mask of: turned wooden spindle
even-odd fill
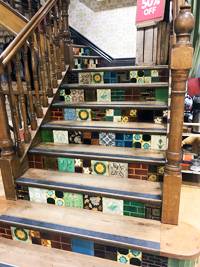
[[[27,90],[29,100],[30,116],[31,128],[32,130],[36,130],[37,128],[37,122],[36,115],[34,109],[33,97],[32,93],[31,82],[29,66],[28,61],[28,48],[26,44],[24,47],[23,60],[24,58],[24,66],[25,78]]]
[[[6,101],[5,96],[3,93],[3,91],[1,85],[1,81],[0,84],[0,139],[1,157],[11,157],[14,155],[13,142],[11,138],[7,113],[6,108]]]
[[[31,52],[32,71],[33,73],[34,88],[35,94],[35,105],[36,113],[38,118],[42,118],[43,116],[43,112],[40,101],[39,84],[38,72],[36,59],[37,57],[35,49],[34,35],[32,35],[29,39],[30,46]]]
[[[176,44],[172,47],[171,56],[171,63],[172,87],[171,96],[170,119],[170,127],[168,139],[169,140],[167,154],[167,162],[165,170],[163,189],[163,198],[162,221],[163,223],[174,224],[178,224],[178,219],[180,199],[181,184],[182,180],[180,163],[182,159],[182,151],[181,147],[184,112],[184,101],[186,90],[186,84],[189,72],[192,66],[193,49],[190,40],[191,33],[194,26],[194,18],[191,12],[190,6],[186,5],[185,6],[181,6],[180,11],[176,19],[175,18],[174,28],[176,35]]]
[[[18,105],[16,97],[14,93],[13,86],[12,87],[11,71],[12,73],[11,63],[8,63],[6,70],[7,77],[8,89],[9,93],[8,98],[10,105],[10,112],[11,110],[13,128],[15,141],[16,150],[19,156],[22,156],[24,153],[24,147],[22,143],[19,129],[20,124],[20,120],[18,110]]]
[[[68,13],[69,9],[70,0],[62,0],[62,24],[63,22],[62,29],[62,35],[64,43],[65,53],[65,62],[67,66],[68,64],[71,69],[74,67],[73,47],[72,46],[71,36],[69,26],[69,17]]]
[[[53,9],[52,17],[53,21],[53,39],[55,46],[55,51],[57,66],[57,78],[58,80],[62,78],[61,62],[60,49],[59,34],[58,30],[57,17],[57,11],[55,6]]]
[[[47,32],[48,36],[47,37],[49,41],[48,42],[48,49],[50,57],[51,68],[52,72],[52,84],[53,88],[56,88],[58,85],[56,70],[57,66],[56,59],[54,44],[52,35],[53,35],[53,29],[51,18],[51,13],[49,13],[47,17],[46,24],[47,28]]]
[[[47,90],[46,86],[45,69],[45,57],[43,44],[41,36],[42,35],[42,31],[40,26],[39,24],[38,29],[36,29],[36,36],[37,42],[39,53],[38,52],[39,60],[38,64],[39,62],[40,76],[41,80],[42,98],[42,103],[43,107],[48,107],[48,103]]]
[[[60,52],[61,65],[61,69],[64,73],[66,67],[65,66],[65,58],[64,53],[65,55],[65,50],[64,45],[65,47],[63,36],[63,31],[62,14],[62,2],[63,1],[59,0],[56,6],[57,10],[58,17],[59,33],[59,37],[61,53]]]
[[[20,52],[18,52],[15,58],[16,59],[15,63],[16,71],[17,84],[17,88],[19,95],[19,100],[21,112],[22,120],[23,121],[22,125],[24,133],[24,139],[25,143],[29,143],[31,139],[31,135],[29,130],[27,117],[26,102],[24,90],[21,78],[21,74],[23,71],[21,65],[21,57]]]

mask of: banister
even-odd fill
[[[23,46],[26,41],[37,27],[38,25],[44,18],[49,12],[54,5],[56,4],[57,0],[48,0],[44,6],[39,10],[27,24],[16,37],[4,51],[0,56],[0,62],[5,66],[7,65],[9,61],[14,57],[19,50]]]

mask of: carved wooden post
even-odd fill
[[[69,8],[70,0],[62,0],[62,24],[63,22],[62,30],[62,34],[64,42],[65,54],[65,61],[66,65],[69,65],[71,69],[72,69],[74,65],[73,50],[72,45],[70,32],[69,27],[69,17],[68,12]]]
[[[163,200],[162,223],[173,224],[178,224],[179,207],[180,201],[181,184],[182,180],[180,163],[182,158],[181,148],[184,111],[184,101],[186,90],[186,84],[188,77],[189,71],[192,66],[193,49],[190,40],[190,35],[194,26],[194,18],[190,10],[190,6],[181,6],[180,11],[175,21],[174,26],[177,39],[177,43],[173,47],[171,53],[172,88],[171,100],[170,123],[169,141],[167,155],[167,162],[165,172],[163,188]]]

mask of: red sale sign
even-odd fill
[[[164,16],[165,8],[165,0],[137,0],[137,11],[136,22],[137,26],[145,26],[151,25],[157,21],[159,21],[163,20]]]

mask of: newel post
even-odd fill
[[[186,84],[188,77],[190,68],[192,67],[193,49],[190,40],[191,33],[194,27],[194,18],[191,13],[191,9],[189,5],[180,6],[180,11],[175,20],[174,27],[177,39],[176,44],[172,47],[171,54],[171,65],[172,87],[171,98],[170,121],[169,141],[167,155],[167,161],[164,178],[163,189],[162,223],[178,225],[179,209],[181,188],[182,178],[180,165],[182,158],[181,148],[184,113],[184,101],[186,90]]]
[[[62,34],[64,42],[64,50],[65,64],[70,66],[71,70],[72,69],[74,65],[73,50],[72,44],[70,31],[69,26],[69,8],[70,0],[62,0]]]
[[[16,198],[15,188],[14,181],[14,177],[16,177],[16,173],[19,169],[19,161],[14,150],[14,147],[10,132],[9,126],[9,122],[6,109],[6,101],[5,96],[1,87],[1,82],[0,84],[0,150],[1,148],[0,157],[0,167],[4,186],[5,194],[5,195],[7,199],[15,200]],[[0,68],[0,75],[1,73],[1,76],[3,71],[1,65]]]

